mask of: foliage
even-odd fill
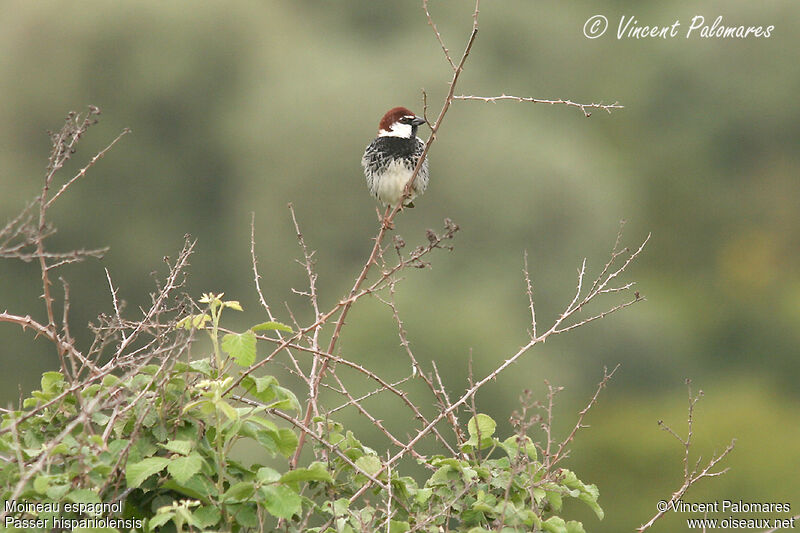
[[[389,521],[389,531],[439,531],[441,525],[456,531],[488,531],[502,525],[504,531],[583,532],[582,524],[562,518],[562,498],[575,498],[586,503],[602,518],[596,486],[583,484],[572,472],[561,468],[553,476],[539,459],[533,440],[523,433],[501,440],[495,436],[496,422],[483,413],[472,416],[466,427],[469,436],[456,456],[434,455],[421,461],[432,472],[422,485],[393,468],[388,476],[377,453],[337,422],[326,419],[326,439],[316,446],[327,449],[328,459],[290,470],[255,463],[248,465],[232,458],[232,447],[247,439],[272,458],[289,458],[299,444],[296,432],[280,425],[289,412],[301,410],[297,397],[273,376],[245,376],[235,394],[228,394],[238,370],[254,363],[256,344],[253,328],[238,334],[219,331],[223,309],[242,310],[238,302],[221,299],[223,295],[207,294],[200,300],[207,309],[176,321],[175,331],[207,331],[215,352],[212,357],[143,366],[135,374],[121,378],[111,373],[86,388],[70,387],[62,372],[45,372],[38,389],[16,410],[3,415],[0,452],[16,455],[20,461],[1,463],[0,477],[3,499],[35,502],[76,502],[88,504],[123,501],[120,518],[141,520],[145,531],[247,530],[283,526],[289,531],[375,531]],[[376,478],[388,488],[388,492],[377,486],[371,491],[381,504],[372,504],[370,498],[352,499],[368,478]],[[43,460],[43,466],[14,493],[24,473],[20,466]],[[33,512],[24,516],[52,520],[54,516],[79,519],[79,513]],[[273,320],[253,327],[261,331],[292,329]]]

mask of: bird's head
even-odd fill
[[[395,107],[387,112],[380,121],[378,136],[388,136],[404,138],[412,138],[416,136],[418,126],[426,122],[423,118],[417,116],[405,107]]]

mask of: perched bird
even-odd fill
[[[385,206],[396,206],[402,199],[405,186],[409,180],[424,150],[424,142],[416,136],[418,127],[426,121],[404,107],[395,107],[387,112],[380,121],[378,135],[367,147],[361,161],[370,193]],[[426,157],[417,175],[409,196],[404,202],[404,206],[413,207],[413,199],[424,192],[429,182],[428,162]]]

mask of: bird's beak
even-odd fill
[[[426,119],[416,116],[415,117],[411,122],[412,126],[418,126],[422,124],[426,123]]]

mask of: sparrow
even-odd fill
[[[417,116],[405,107],[396,107],[391,109],[384,115],[379,124],[378,135],[367,147],[361,160],[369,192],[385,206],[396,206],[402,199],[405,186],[413,174],[415,168],[424,150],[424,142],[416,135],[418,127],[426,122],[423,118]],[[426,158],[419,170],[409,196],[404,202],[404,206],[413,207],[413,199],[424,192],[429,182],[428,162]]]

